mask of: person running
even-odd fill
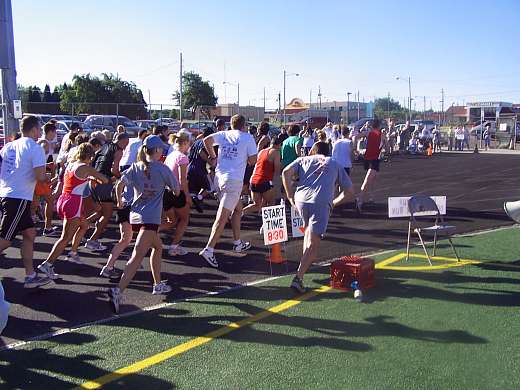
[[[193,203],[198,212],[203,213],[203,199],[208,194],[211,189],[208,177],[207,164],[210,162],[209,157],[204,147],[203,139],[197,139],[191,147],[189,151],[188,159],[189,161],[187,175],[188,184]],[[202,132],[203,138],[213,134],[213,128],[206,127]]]
[[[110,302],[115,312],[118,313],[123,293],[134,276],[144,257],[151,248],[150,265],[154,282],[152,291],[153,295],[170,293],[172,289],[165,280],[161,280],[161,266],[163,245],[158,232],[161,220],[163,197],[165,187],[169,188],[178,197],[180,193],[180,186],[170,169],[159,161],[166,146],[158,136],[150,135],[144,141],[138,155],[138,161],[125,171],[116,187],[117,208],[121,209],[125,207],[122,195],[125,185],[132,188],[134,195],[130,212],[130,221],[133,231],[138,233],[132,255],[125,268],[117,287],[110,288],[108,292]]]
[[[89,143],[82,143],[76,150],[64,173],[64,178],[63,191],[58,200],[57,204],[58,214],[63,220],[63,228],[61,236],[55,243],[46,260],[37,268],[51,279],[56,279],[60,276],[54,272],[54,265],[58,258],[64,251],[68,244],[73,240],[78,246],[88,228],[88,224],[83,213],[83,193],[88,184],[89,179],[92,178],[100,183],[108,183],[108,179],[103,175],[98,172],[90,165],[94,156],[94,151],[92,147]],[[78,254],[71,251],[69,257],[77,258]]]
[[[303,153],[305,156],[309,155],[311,149],[315,141],[316,135],[311,126],[307,125],[303,131],[302,134],[303,141],[302,143]]]
[[[90,189],[93,199],[99,203],[101,207],[101,217],[97,220],[94,231],[91,236],[85,243],[85,247],[93,251],[103,251],[108,249],[97,240],[104,232],[112,216],[113,208],[112,190],[114,181],[122,176],[119,167],[123,151],[129,143],[129,137],[127,133],[119,133],[114,142],[110,142],[104,145],[102,149],[95,156],[93,163],[94,168],[100,173],[109,178],[109,182],[105,184],[90,185]]]
[[[372,119],[371,128],[366,136],[367,138],[367,145],[364,157],[364,167],[367,172],[365,178],[361,187],[361,191],[356,199],[356,206],[358,213],[361,213],[364,200],[367,193],[371,196],[375,185],[375,181],[380,168],[380,156],[382,148],[382,136],[379,119]],[[373,202],[373,200],[370,196],[369,202]]]
[[[23,238],[20,248],[21,258],[23,262],[26,276],[24,282],[24,288],[33,288],[45,285],[52,281],[46,276],[41,277],[36,274],[33,263],[34,240],[36,233],[30,213],[30,208],[33,197],[36,182],[46,182],[48,178],[45,171],[45,155],[41,146],[36,143],[41,133],[38,117],[33,116],[25,116],[21,121],[21,137],[14,141],[7,143],[0,151],[2,161],[0,173],[0,210],[1,214],[0,227],[0,253],[9,247],[13,239],[20,232]]]
[[[280,151],[281,143],[279,138],[276,137],[272,139],[270,148],[261,150],[258,154],[258,156],[251,179],[250,187],[251,191],[252,203],[247,206],[243,209],[243,215],[259,212],[262,207],[273,205],[274,196],[273,191],[273,178],[280,175],[281,169],[281,164]]]
[[[354,155],[352,141],[349,137],[350,132],[348,128],[344,127],[342,130],[342,138],[336,141],[333,146],[332,153],[332,158],[342,167],[350,178],[352,166],[352,162]]]
[[[282,179],[288,199],[291,205],[297,209],[304,222],[303,254],[296,275],[291,283],[291,287],[299,293],[305,292],[303,281],[304,276],[311,264],[315,261],[322,236],[325,234],[330,214],[333,208],[353,198],[352,182],[344,169],[336,161],[329,157],[329,144],[324,142],[317,142],[312,148],[309,156],[299,158],[285,168],[282,174]],[[335,199],[334,194],[338,185],[342,191]]]
[[[218,211],[206,247],[199,253],[211,267],[218,268],[218,263],[214,255],[214,249],[230,216],[233,233],[234,243],[233,251],[238,252],[243,252],[250,248],[251,244],[240,239],[240,225],[242,210],[240,199],[245,168],[247,164],[252,165],[256,163],[257,148],[254,139],[245,128],[245,117],[241,115],[234,115],[231,119],[231,130],[217,132],[205,138],[204,143],[206,150],[212,163],[216,160],[216,182],[220,199]],[[214,145],[219,145],[218,160],[215,154]]]
[[[264,149],[269,148],[271,141],[270,137],[269,136],[269,123],[264,121],[260,125],[257,132],[257,136],[258,140],[257,145],[257,150],[260,151]]]
[[[121,159],[119,163],[119,169],[121,173],[128,168],[132,164],[137,160],[138,149],[142,146],[143,140],[147,137],[149,133],[147,129],[143,129],[138,132],[138,137],[132,138],[129,139],[128,145],[124,148]]]
[[[303,140],[299,135],[300,131],[300,127],[297,125],[290,125],[288,131],[289,137],[282,144],[280,152],[281,152],[281,157],[282,167],[286,167],[297,158],[301,155],[301,147]]]
[[[164,202],[163,206],[167,216],[172,220],[176,221],[175,233],[168,251],[169,256],[182,256],[188,254],[188,251],[180,245],[182,239],[185,231],[189,223],[190,211],[192,204],[187,177],[187,173],[189,160],[186,154],[191,145],[189,139],[184,132],[177,135],[173,135],[172,140],[175,147],[174,151],[168,155],[164,163],[172,172],[175,177],[180,184],[181,190],[179,196],[175,197],[171,192],[167,191],[164,196]]]

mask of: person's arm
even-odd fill
[[[300,137],[300,141],[295,144],[295,148],[296,154],[299,158],[301,155],[301,148],[302,144],[301,140],[302,140]]]
[[[112,164],[111,172],[116,178],[120,178],[121,177],[121,173],[119,169],[119,164],[122,157],[122,150],[117,150],[114,155],[113,166]]]
[[[277,177],[280,175],[281,169],[281,160],[280,153],[278,150],[274,150],[274,148],[271,152],[273,155],[273,162],[274,170],[273,177]]]
[[[247,150],[248,158],[247,163],[252,166],[256,165],[257,157],[257,148],[254,140],[252,136],[249,142],[248,143]]]
[[[209,157],[210,160],[214,160],[216,159],[216,155],[213,147],[215,143],[214,140],[213,135],[210,135],[205,138],[204,139],[203,141],[206,152]]]
[[[48,178],[46,174],[46,167],[45,165],[43,166],[33,168],[34,176],[38,182],[47,182],[48,180]]]
[[[285,168],[282,173],[282,182],[284,186],[286,193],[287,198],[292,206],[295,207],[294,198],[294,181],[295,171],[294,166],[295,165],[291,164]]]
[[[210,161],[207,151],[206,152],[205,148],[201,148],[198,154],[206,163],[209,163]]]
[[[187,175],[187,164],[185,165],[179,165],[178,170],[180,181],[180,185],[181,189],[184,193],[186,196],[186,201],[190,206],[191,208],[192,201],[189,190]]]
[[[78,169],[84,171],[82,172],[78,172],[78,175],[92,178],[101,184],[105,184],[109,183],[109,179],[104,175],[95,170],[93,167],[85,165],[81,167]]]
[[[126,185],[126,182],[123,180],[121,180],[117,182],[115,190],[116,194],[117,208],[121,209],[125,207],[124,206],[122,196],[123,191]]]

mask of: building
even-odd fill
[[[467,104],[467,108],[466,121],[469,123],[476,123],[480,121],[483,115],[484,120],[496,121],[501,114],[513,114],[513,104],[505,102],[495,102],[492,101],[488,102],[476,102]]]
[[[259,122],[263,121],[265,117],[264,112],[264,107],[248,106],[239,106],[236,104],[219,104],[214,107],[206,107],[198,109],[196,111],[195,117],[197,118],[208,117],[205,119],[212,119],[216,117],[230,117],[236,114],[240,114],[244,116],[248,122]]]
[[[445,118],[444,122],[450,124],[456,125],[459,124],[463,124],[467,122],[467,108],[464,106],[458,106],[452,105],[446,110],[445,114]]]
[[[323,109],[332,112],[339,112],[341,122],[346,123],[348,119],[349,123],[361,118],[372,117],[373,115],[374,104],[372,102],[364,103],[366,102],[346,101],[329,101],[325,102],[311,103],[311,108],[319,109]],[[348,118],[347,117],[347,109],[348,111]]]

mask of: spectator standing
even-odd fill
[[[455,141],[455,133],[453,127],[454,126],[450,126],[447,133],[448,141],[448,151],[452,151],[454,149]]]
[[[491,125],[487,124],[483,133],[483,137],[484,145],[486,151],[490,148],[491,138],[490,130],[490,126]]]
[[[435,126],[432,132],[433,140],[433,152],[434,154],[437,150],[440,154],[441,152],[441,134],[439,129]]]

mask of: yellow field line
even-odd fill
[[[128,375],[133,374],[160,363],[166,360],[209,342],[219,337],[226,335],[233,331],[262,320],[275,314],[282,312],[303,302],[321,293],[329,291],[332,288],[328,286],[323,286],[306,293],[295,299],[286,301],[278,305],[246,318],[238,322],[231,323],[206,334],[181,344],[120,369],[90,381],[86,382],[74,389],[95,389]]]

